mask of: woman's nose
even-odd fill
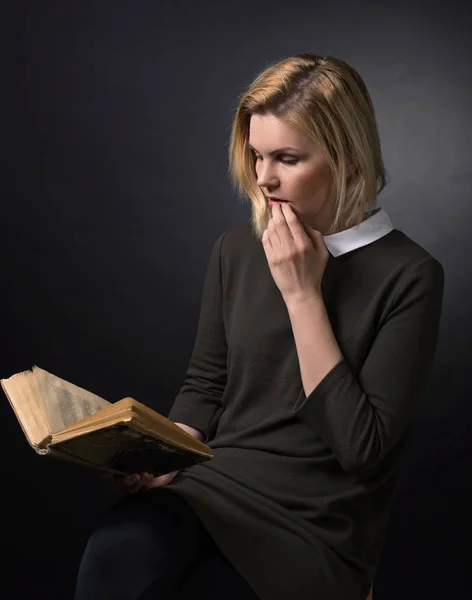
[[[257,176],[257,182],[258,186],[263,187],[276,187],[277,179],[273,169],[267,162],[265,166],[259,165],[256,170]]]

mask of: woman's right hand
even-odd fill
[[[134,473],[127,476],[113,476],[114,483],[117,488],[123,492],[128,493],[134,493],[140,490],[144,490],[153,488],[166,486],[168,484],[173,480],[179,471],[177,470],[154,478],[153,475],[149,473]],[[192,436],[201,442],[205,436],[203,432],[198,429],[192,427],[185,424],[175,422],[175,424]]]
[[[113,480],[116,488],[125,493],[135,493],[141,490],[142,491],[153,488],[166,486],[168,484],[173,480],[179,471],[177,470],[172,472],[155,477],[151,474],[146,472],[142,473],[135,473],[125,476],[113,476]]]

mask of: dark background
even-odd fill
[[[0,239],[2,356],[0,378],[37,365],[113,401],[129,394],[166,415],[181,385],[194,343],[204,275],[211,246],[222,231],[250,219],[250,205],[237,199],[226,174],[230,127],[239,94],[268,63],[302,51],[339,56],[355,67],[366,81],[376,109],[386,167],[392,181],[378,198],[396,226],[424,247],[444,265],[446,276],[443,318],[434,368],[415,422],[375,586],[377,600],[449,597],[470,590],[471,441],[470,325],[471,265],[471,45],[467,3],[447,2],[442,9],[424,1],[382,5],[378,2],[201,2],[3,1],[0,32],[2,79],[1,112],[1,232]],[[5,551],[0,582],[0,597],[72,598],[78,561],[94,521],[119,495],[91,472],[36,455],[26,441],[5,397],[0,406],[2,448],[2,545]]]

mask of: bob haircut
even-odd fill
[[[365,211],[375,207],[376,196],[387,184],[387,175],[383,163],[373,104],[365,84],[359,74],[345,62],[334,57],[303,53],[274,62],[258,74],[247,90],[241,94],[232,125],[229,147],[229,173],[232,183],[239,197],[248,196],[252,204],[251,226],[254,233],[260,240],[271,216],[267,200],[257,183],[254,155],[248,144],[250,119],[253,114],[263,115],[272,114],[308,136],[322,151],[331,168],[335,201],[334,219],[326,233],[328,235],[361,223],[365,216]]]

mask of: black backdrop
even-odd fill
[[[442,261],[446,274],[444,309],[438,350],[433,372],[417,417],[375,585],[377,599],[445,597],[470,589],[469,551],[471,494],[470,471],[470,354],[471,150],[471,51],[466,4],[447,2],[447,11],[422,2],[384,5],[374,2],[203,2],[3,1],[1,10],[2,122],[1,234],[0,239],[2,356],[0,378],[37,365],[113,401],[129,394],[166,415],[181,385],[194,342],[205,269],[212,245],[222,230],[250,219],[249,205],[237,200],[226,173],[229,132],[237,97],[260,70],[276,59],[303,51],[339,56],[357,68],[366,81],[376,107],[385,162],[392,181],[378,198],[397,226]],[[93,522],[119,495],[90,472],[36,455],[26,442],[6,399],[0,403],[2,451],[2,544],[6,552],[0,582],[0,597],[72,598],[77,565]]]

